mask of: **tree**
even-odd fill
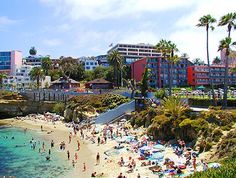
[[[31,79],[34,80],[36,80],[37,84],[37,85],[38,90],[40,85],[40,80],[44,78],[44,73],[42,68],[40,67],[34,67],[30,72],[29,74]]]
[[[229,50],[229,46],[231,42],[231,32],[232,28],[236,29],[236,12],[232,13],[229,13],[225,15],[220,18],[218,26],[223,26],[227,25],[228,34],[228,38],[224,38],[226,39],[220,41],[219,51],[220,49],[221,51],[224,47],[226,50],[225,69],[224,87],[223,105],[224,108],[228,107],[227,106],[227,102],[228,84],[228,64]]]
[[[74,72],[72,72],[70,77],[75,80],[78,80],[79,81],[84,79],[85,75],[85,71],[84,67],[82,63],[77,63],[74,67],[74,69],[75,67]]]
[[[226,50],[225,56],[226,55],[225,65],[225,69],[224,84],[224,90],[223,103],[223,107],[226,108],[227,106],[227,101],[228,85],[228,71],[229,73],[228,64],[228,57],[230,53],[230,49],[229,47],[231,43],[231,39],[230,37],[226,37],[226,38],[220,41],[220,44],[218,48],[218,51]]]
[[[32,55],[36,55],[37,53],[37,49],[36,51],[35,47],[31,47],[29,51],[29,54]]]
[[[148,84],[149,76],[148,72],[148,68],[145,68],[145,70],[142,77],[140,88],[141,88],[141,92],[142,96],[146,97],[147,96]]]
[[[60,68],[64,76],[64,77],[69,78],[70,78],[71,75],[76,73],[78,63],[76,59],[74,59],[71,57],[64,57],[60,62]]]
[[[44,57],[42,60],[42,68],[45,73],[46,77],[47,76],[50,69],[51,69],[52,63],[51,59],[48,57]]]
[[[195,58],[193,61],[193,64],[196,65],[204,65],[204,61],[199,58]]]
[[[4,73],[0,73],[0,88],[2,88],[3,80],[3,79],[7,77],[8,76]]]
[[[108,68],[101,66],[96,67],[93,71],[93,79],[101,78],[105,78],[106,73],[107,69]]]
[[[162,53],[163,58],[167,60],[168,64],[168,73],[169,89],[169,94],[171,97],[172,93],[172,78],[173,68],[173,64],[179,60],[179,57],[177,55],[173,54],[178,51],[176,44],[175,44],[170,41],[169,41],[162,39],[162,41],[161,39],[157,45],[156,44],[157,51]]]
[[[119,88],[119,72],[118,72],[120,69],[120,67],[123,62],[123,58],[119,53],[117,50],[115,50],[111,52],[108,56],[108,61],[111,66],[113,66],[114,72],[114,80],[116,81],[114,81],[117,87],[118,86]]]
[[[209,77],[211,89],[212,94],[213,98],[213,102],[215,106],[216,104],[214,89],[213,82],[211,71],[210,65],[209,52],[209,27],[212,30],[214,30],[214,26],[211,25],[216,22],[216,19],[210,15],[208,14],[209,15],[205,15],[199,19],[199,24],[198,22],[197,27],[205,27],[206,31],[206,47],[207,57],[207,61],[209,73]]]
[[[212,63],[215,64],[221,64],[221,59],[217,56],[214,58]]]

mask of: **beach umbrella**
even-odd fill
[[[157,144],[153,146],[154,149],[161,150],[165,150],[165,147],[164,146],[160,144]]]
[[[198,86],[197,89],[200,90],[204,90],[206,88],[203,86]]]

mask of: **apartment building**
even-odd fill
[[[141,82],[143,71],[144,73],[145,68],[149,68],[149,77],[150,75],[149,82],[149,86],[154,88],[158,88],[167,87],[169,86],[169,74],[168,76],[170,66],[167,60],[164,59],[160,57],[146,57],[132,63],[131,66],[131,77],[137,81],[137,82]],[[180,61],[173,65],[172,72],[172,85],[175,86],[186,86],[187,84],[187,67],[192,65],[192,63],[186,58],[181,58]]]
[[[15,73],[16,68],[19,68],[22,64],[22,52],[20,51],[15,50],[11,51],[1,51],[0,54],[0,71],[1,73],[5,73],[10,75],[14,75]]]
[[[154,45],[141,43],[139,44],[117,44],[113,47],[107,52],[108,54],[109,55],[112,51],[117,50],[124,59],[124,62],[127,64],[131,64],[131,63],[136,61],[142,58],[147,57],[156,57],[161,56],[161,53],[157,52],[157,51]]]
[[[188,84],[192,86],[206,85],[210,85],[210,81],[209,70],[208,66],[202,65],[197,65],[193,66],[189,66],[187,70],[188,70]],[[225,68],[225,66],[223,65],[214,65],[210,66],[212,81],[213,79],[213,84],[219,86],[224,84]],[[231,85],[235,85],[236,83],[236,74],[234,73],[230,73],[229,71],[228,80],[228,84]]]

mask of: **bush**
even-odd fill
[[[63,115],[65,108],[65,104],[63,103],[59,103],[55,104],[53,108],[53,112],[54,112],[60,115]]]
[[[213,132],[212,137],[213,141],[218,142],[223,134],[221,130],[218,128],[216,128]]]
[[[207,98],[189,98],[188,101],[190,106],[195,106],[208,107],[213,105],[213,100],[211,100]],[[234,99],[228,99],[227,102],[228,107],[232,107],[236,106],[236,100]],[[222,102],[221,100],[217,100],[217,104],[218,106],[222,106]]]

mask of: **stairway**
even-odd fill
[[[130,113],[135,110],[135,102],[133,99],[131,102],[127,103],[125,103],[111,110],[109,110],[106,112],[101,114],[95,118],[95,123],[98,124],[103,124],[108,123],[119,117],[120,117],[126,113]]]

